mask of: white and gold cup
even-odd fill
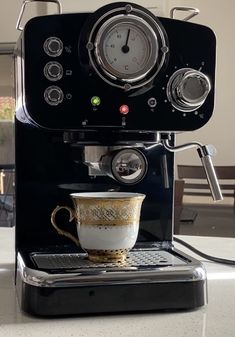
[[[128,253],[134,246],[136,242],[139,230],[139,225],[142,203],[145,197],[145,194],[124,192],[86,192],[82,193],[74,193],[70,194],[73,202],[74,208],[66,206],[57,206],[53,211],[51,215],[51,222],[59,234],[64,235],[72,240],[88,253],[89,260],[96,262],[124,262]],[[78,238],[74,236],[70,233],[59,228],[55,219],[57,212],[62,209],[69,210],[70,216],[69,221],[76,220]]]

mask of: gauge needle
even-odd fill
[[[128,29],[127,37],[126,40],[125,44],[122,48],[122,52],[124,53],[128,53],[129,51],[128,40],[129,42],[130,29]]]

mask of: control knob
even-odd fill
[[[211,89],[211,86],[209,78],[201,72],[190,68],[185,68],[178,70],[171,76],[167,85],[167,96],[173,107],[180,111],[187,112],[195,111],[197,109],[204,103]]]
[[[44,74],[47,79],[51,81],[56,81],[61,79],[63,75],[63,68],[61,64],[57,62],[49,62],[45,65],[44,70]]]
[[[44,97],[46,101],[49,105],[56,106],[62,102],[64,97],[63,91],[57,86],[51,86],[47,88],[44,93]]]
[[[53,57],[57,57],[61,55],[63,50],[63,43],[60,38],[56,37],[50,37],[45,40],[43,48],[44,48],[45,53],[49,56]]]

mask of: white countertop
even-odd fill
[[[0,228],[0,337],[32,337],[36,336],[45,337],[119,337],[212,337],[235,337],[235,266],[222,265],[201,259],[206,268],[208,277],[208,305],[196,310],[165,313],[148,313],[107,315],[52,319],[44,319],[28,316],[21,312],[18,305],[15,293],[14,280],[14,229],[10,228]],[[235,259],[235,238],[197,237],[184,236],[180,237],[200,250],[208,254],[229,259]],[[190,255],[199,258],[190,251],[178,244],[175,244],[179,249],[186,252]]]

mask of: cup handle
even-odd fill
[[[80,245],[79,240],[78,238],[77,238],[73,235],[67,231],[65,231],[59,228],[56,223],[56,219],[55,218],[58,211],[62,209],[66,209],[69,213],[70,215],[69,222],[73,221],[75,218],[76,217],[72,208],[65,206],[56,206],[56,208],[52,211],[51,216],[51,223],[58,233],[58,234],[63,235],[72,240],[76,245]]]

